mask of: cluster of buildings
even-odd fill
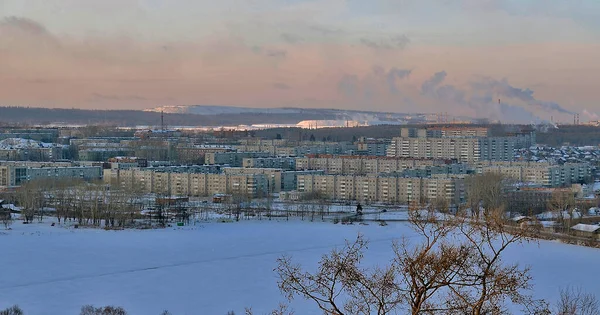
[[[47,161],[65,159],[68,155],[67,147],[59,144],[42,142],[37,140],[18,138],[6,138],[1,140],[0,141],[0,159],[8,161]]]
[[[465,201],[465,178],[473,174],[495,172],[524,185],[514,189],[524,195],[533,195],[527,200],[534,200],[536,189],[554,189],[588,181],[594,176],[593,154],[583,150],[577,151],[579,160],[561,156],[565,160],[535,159],[533,153],[546,152],[535,146],[535,132],[527,129],[496,135],[487,127],[454,127],[400,128],[399,137],[380,139],[360,137],[352,141],[312,141],[247,137],[236,139],[165,132],[99,137],[66,136],[45,132],[33,135],[41,140],[28,139],[17,141],[5,138],[17,144],[36,143],[48,136],[55,137],[54,144],[37,146],[44,149],[69,151],[77,162],[61,160],[64,156],[55,152],[45,158],[49,162],[15,161],[3,157],[0,145],[0,188],[19,186],[28,181],[46,178],[76,178],[86,180],[99,180],[143,193],[184,196],[209,196],[217,194],[241,194],[251,197],[261,197],[279,193],[281,198],[297,199],[307,196],[347,201],[399,204],[440,200],[455,205]]]

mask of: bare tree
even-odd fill
[[[482,220],[465,220],[465,217],[460,217],[457,231],[463,241],[460,245],[466,247],[469,251],[469,255],[463,259],[460,275],[461,282],[457,285],[453,284],[449,286],[453,296],[452,303],[456,306],[467,309],[469,313],[474,315],[503,313],[505,300],[509,299],[512,303],[524,306],[526,312],[536,313],[547,308],[544,302],[533,300],[531,296],[525,293],[531,289],[529,267],[522,268],[516,263],[508,264],[503,261],[504,254],[509,247],[527,241],[531,241],[538,232],[538,225],[526,225],[514,228],[508,225],[504,217],[504,207],[495,209],[487,209]]]
[[[234,193],[232,196],[230,201],[227,206],[231,214],[233,214],[236,221],[239,221],[242,214],[243,208],[247,205],[245,205],[250,199],[249,195],[245,193]]]
[[[8,229],[12,223],[13,222],[11,210],[10,209],[6,209],[0,208],[0,220],[6,229]]]
[[[467,205],[471,210],[471,214],[476,217],[480,216],[479,210],[481,205],[485,209],[497,209],[500,205],[504,203],[505,189],[507,182],[503,175],[496,173],[485,173],[468,177],[465,181],[465,185],[467,198]]]
[[[431,202],[431,206],[437,211],[441,213],[448,213],[450,206],[448,201],[446,198],[438,197]]]
[[[344,306],[340,300],[340,296],[345,290],[343,277],[346,276],[346,271],[356,267],[363,257],[363,249],[368,245],[363,237],[359,235],[355,242],[347,242],[343,249],[333,249],[330,254],[324,255],[319,264],[318,270],[313,274],[302,270],[300,266],[292,262],[291,257],[287,256],[280,257],[277,261],[278,265],[275,270],[280,278],[278,285],[283,294],[290,300],[297,294],[307,299],[314,301],[319,308],[327,314],[343,314]]]
[[[275,270],[279,276],[279,288],[288,299],[298,296],[314,301],[319,308],[328,314],[390,314],[405,310],[411,314],[499,314],[505,312],[504,306],[507,300],[524,308],[524,313],[540,314],[548,309],[543,301],[534,300],[528,293],[531,278],[528,268],[522,268],[516,264],[505,263],[502,258],[508,247],[531,238],[528,227],[509,227],[501,216],[497,216],[502,208],[496,210],[488,209],[482,221],[474,220],[463,213],[456,216],[443,216],[430,209],[410,211],[410,223],[422,240],[414,245],[405,240],[394,245],[395,254],[390,264],[377,268],[365,268],[360,265],[368,242],[361,236],[341,249],[335,249],[321,259],[317,271],[313,273],[304,271],[287,256],[281,257]]]
[[[574,193],[568,190],[555,190],[552,194],[548,203],[548,207],[550,211],[554,214],[563,231],[568,231],[572,225],[574,216],[575,204],[575,198]],[[565,218],[565,213],[568,214],[568,218]]]
[[[16,197],[20,207],[26,223],[31,223],[37,214],[41,214],[44,203],[44,197],[43,188],[40,181],[29,181],[20,187],[17,191]]]
[[[575,289],[571,287],[567,287],[566,289],[560,289],[560,298],[556,306],[556,311],[557,315],[596,315],[600,314],[600,307],[597,298],[592,294],[583,292],[581,288]]]
[[[294,315],[293,311],[289,309],[288,305],[281,303],[277,309],[275,309],[268,313],[270,315]],[[252,315],[254,314],[251,308],[245,308],[245,310],[244,314],[247,315]]]

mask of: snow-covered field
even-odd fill
[[[17,303],[29,314],[77,314],[80,307],[86,304],[123,306],[132,314],[153,315],[167,309],[173,314],[225,314],[232,310],[242,315],[244,307],[252,307],[256,314],[265,314],[284,300],[277,289],[276,276],[273,272],[276,258],[288,253],[305,266],[315,266],[322,254],[335,246],[343,245],[345,239],[353,239],[360,231],[371,241],[365,262],[369,264],[386,263],[391,257],[391,241],[403,236],[410,237],[414,234],[404,223],[391,223],[385,227],[372,223],[368,225],[344,225],[320,222],[282,221],[263,220],[231,223],[205,223],[187,227],[158,230],[140,230],[112,231],[51,227],[49,223],[26,225],[15,223],[11,231],[0,230],[0,309]],[[544,241],[539,244],[531,243],[510,251],[506,257],[508,261],[517,261],[532,267],[536,297],[555,300],[559,292],[559,287],[579,286],[589,292],[600,293],[600,276],[597,272],[600,250]],[[292,305],[297,314],[320,314],[311,303],[296,299]]]

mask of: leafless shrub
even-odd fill
[[[8,229],[12,224],[13,220],[12,218],[11,211],[9,210],[4,210],[0,208],[0,220],[6,229]]]
[[[560,290],[560,298],[556,306],[557,315],[596,315],[600,314],[600,307],[597,298],[592,294],[583,292],[581,288],[576,288],[568,287]]]

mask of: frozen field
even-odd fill
[[[167,309],[173,314],[225,314],[232,310],[241,315],[245,306],[252,307],[256,314],[265,314],[283,301],[276,284],[276,275],[272,272],[277,257],[285,253],[293,255],[297,262],[314,267],[322,254],[335,246],[342,245],[345,239],[354,239],[359,231],[371,241],[366,257],[366,263],[386,263],[391,257],[390,245],[393,239],[413,235],[412,231],[401,222],[382,227],[372,223],[366,226],[290,221],[246,221],[234,223],[209,223],[177,229],[134,231],[73,230],[41,224],[24,225],[15,222],[11,231],[0,230],[0,308],[18,303],[28,315],[45,314],[77,314],[80,307],[86,304],[123,306],[130,314],[153,315]],[[527,244],[508,253],[507,260],[532,266],[536,297],[555,300],[560,286],[579,286],[590,292],[600,292],[600,276],[597,271],[600,258],[600,250],[543,241],[539,244]],[[310,303],[303,300],[296,300],[292,305],[297,314],[320,314]]]

